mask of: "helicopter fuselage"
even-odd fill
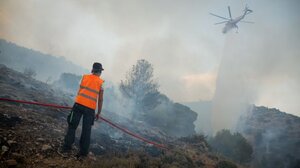
[[[254,23],[252,22],[244,21],[240,21],[244,19],[246,15],[253,12],[252,10],[247,7],[247,4],[244,10],[244,12],[241,16],[234,18],[236,19],[232,19],[231,15],[230,6],[228,6],[229,18],[224,17],[211,13],[210,14],[214,16],[222,19],[226,21],[222,21],[214,24],[224,24],[225,22],[225,26],[222,31],[224,34],[228,32],[230,30],[234,28],[238,29],[237,23],[241,22],[250,23]]]
[[[228,21],[229,22],[226,22],[225,26],[222,31],[223,34],[224,32],[224,34],[228,32],[230,30],[234,28],[238,28],[237,23],[243,19],[244,19],[244,18],[247,13],[246,11],[243,15],[236,18]]]

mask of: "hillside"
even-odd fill
[[[81,161],[75,159],[74,155],[78,150],[79,133],[81,129],[77,130],[76,145],[72,150],[72,154],[63,157],[58,151],[60,145],[61,146],[67,125],[66,120],[67,110],[42,107],[38,106],[4,102],[0,102],[0,140],[1,150],[0,167],[107,167],[206,167],[210,168],[228,165],[237,166],[223,158],[210,153],[208,146],[203,136],[199,135],[190,137],[176,139],[168,136],[158,129],[139,122],[134,122],[106,110],[103,111],[103,116],[111,120],[144,137],[166,145],[170,150],[162,150],[135,139],[113,128],[102,122],[95,122],[93,128],[89,158],[85,160]],[[72,101],[69,95],[57,90],[46,84],[26,76],[2,65],[0,67],[0,85],[1,93],[0,97],[22,100],[34,101],[64,105],[71,105]]]
[[[238,122],[236,127],[236,131],[240,132],[251,144],[254,151],[253,155],[253,159],[251,163],[251,167],[258,168],[296,168],[300,167],[300,118],[296,116],[286,113],[282,112],[278,109],[272,108],[252,106],[246,114],[242,116]],[[188,106],[193,110],[197,112],[198,118],[195,124],[198,128],[201,131],[210,126],[209,121],[211,110],[211,102],[203,102],[195,102],[183,103]],[[208,125],[202,126],[204,122]],[[198,121],[202,120],[202,122]]]
[[[34,50],[19,46],[15,44],[2,39],[0,39],[0,57],[1,63],[7,66],[20,72],[23,72],[26,68],[30,68],[36,72],[36,78],[43,81],[48,81],[52,82],[58,79],[62,73],[67,72],[77,74],[81,74],[89,71],[64,59],[64,57],[57,57],[47,54],[42,53]]]
[[[282,112],[275,108],[259,107],[253,106],[252,110],[249,110],[247,114],[241,118],[238,128],[241,133],[245,136],[252,145],[254,150],[254,158],[252,162],[252,167],[263,168],[293,168],[300,167],[300,118],[296,116]]]

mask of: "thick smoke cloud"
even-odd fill
[[[261,1],[257,0],[239,2],[231,0],[225,1],[200,1],[196,0],[182,1],[171,0],[163,1],[144,1],[136,0],[124,1],[120,0],[104,1],[40,1],[2,0],[0,4],[0,37],[32,49],[63,57],[90,70],[91,62],[98,61],[103,63],[105,70],[102,77],[116,84],[125,76],[125,72],[139,59],[146,59],[153,64],[155,75],[160,85],[160,90],[175,101],[182,101],[213,100],[214,121],[216,130],[222,127],[231,127],[244,105],[239,104],[254,103],[278,108],[283,111],[299,115],[299,82],[300,74],[299,67],[300,21],[298,13],[299,1],[295,0],[282,1],[278,0]],[[212,24],[221,20],[208,15],[210,11],[224,16],[228,15],[226,6],[230,4],[234,18],[239,15],[246,2],[255,11],[246,19],[256,22],[252,25],[240,24],[239,34],[232,32],[225,35],[221,34],[222,25],[218,26]],[[230,119],[225,117],[235,115]]]
[[[63,1],[57,2],[47,1],[39,2],[29,1],[25,2],[21,1],[2,1],[2,18],[1,27],[4,29],[0,32],[2,37],[22,45],[55,55],[63,56],[72,61],[88,69],[93,61],[101,61],[105,67],[104,78],[116,83],[120,81],[130,67],[139,59],[144,58],[150,61],[154,65],[156,74],[160,82],[162,91],[177,101],[195,100],[199,99],[199,93],[193,91],[187,90],[186,81],[191,74],[195,77],[203,75],[207,75],[211,69],[216,69],[214,62],[217,58],[217,54],[212,54],[214,50],[207,44],[202,44],[198,37],[210,39],[201,33],[195,37],[194,36],[202,25],[196,23],[193,27],[196,17],[206,17],[206,10],[198,10],[199,6],[204,7],[208,4],[207,2],[191,1],[187,3],[180,1],[91,1]],[[213,90],[214,86],[209,86],[209,79],[203,86],[209,87],[205,90]],[[213,94],[211,91],[202,96],[206,98],[211,98]],[[207,40],[211,45],[215,40]],[[5,19],[11,21],[5,23]],[[174,94],[173,90],[179,91]],[[187,93],[194,93],[192,96]]]

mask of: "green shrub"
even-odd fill
[[[218,162],[216,166],[216,168],[237,168],[237,167],[234,163],[227,161],[223,160],[223,161]]]
[[[225,156],[231,159],[240,163],[247,163],[251,160],[251,156],[253,152],[252,146],[248,143],[246,139],[239,133],[235,133],[233,134],[228,130],[222,130],[218,132],[217,133],[215,137],[214,137],[210,140],[210,144],[213,149],[213,151],[220,153]]]

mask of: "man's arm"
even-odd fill
[[[101,87],[100,93],[99,91],[98,102],[98,110],[97,114],[99,115],[101,113],[103,102],[103,97],[104,91]]]

